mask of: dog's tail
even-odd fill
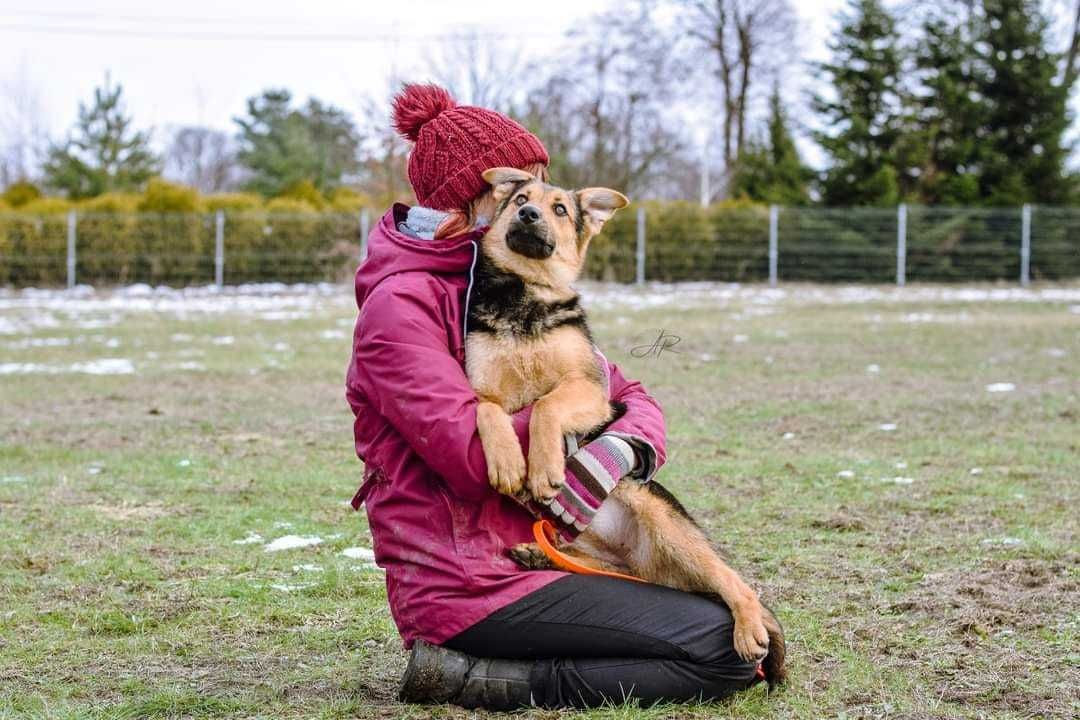
[[[764,612],[763,621],[769,637],[769,645],[768,652],[762,663],[762,669],[765,675],[765,679],[771,691],[786,681],[787,677],[787,672],[785,664],[786,654],[786,646],[783,628],[769,607],[763,606]]]

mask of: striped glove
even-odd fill
[[[603,502],[621,479],[632,473],[636,464],[636,453],[630,444],[618,436],[607,434],[602,434],[594,440],[574,452],[575,442],[571,447],[572,452],[566,460],[565,482],[558,495],[547,501],[530,500],[525,504],[535,517],[551,519],[564,541],[571,542],[588,527]]]

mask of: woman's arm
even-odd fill
[[[478,500],[489,488],[486,463],[476,424],[476,409],[478,401],[462,367],[449,351],[449,341],[428,276],[400,276],[378,286],[365,301],[360,313],[360,332],[354,345],[355,383],[376,410],[393,425],[422,459],[461,497]],[[665,462],[665,427],[660,407],[638,382],[628,381],[614,364],[609,363],[611,400],[624,403],[627,411],[604,431],[626,440],[633,447],[638,458],[633,474],[646,480]],[[529,406],[512,415],[514,429],[527,457],[528,449]]]
[[[429,467],[441,476],[454,493],[467,499],[479,499],[488,492],[489,483],[483,450],[476,423],[477,398],[461,366],[449,350],[449,341],[438,304],[441,297],[429,286],[434,280],[424,275],[401,275],[380,284],[363,303],[359,321],[360,332],[354,343],[355,378],[359,388],[381,415],[391,423]],[[514,429],[526,452],[530,408],[525,408],[512,416]]]
[[[666,461],[666,430],[662,411],[656,400],[650,396],[639,382],[626,379],[615,364],[609,362],[611,400],[623,403],[626,407],[625,413],[606,428],[603,433],[622,438],[634,448],[637,459],[632,475],[644,480],[650,479]]]

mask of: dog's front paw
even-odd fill
[[[546,501],[556,497],[565,481],[565,459],[562,452],[561,439],[558,435],[550,442],[546,442],[542,439],[534,436],[529,453],[527,487],[532,497],[539,501]]]
[[[534,570],[550,569],[554,567],[550,559],[541,549],[536,543],[523,543],[515,546],[508,551],[509,556],[520,566],[525,569]]]
[[[561,457],[558,462],[536,466],[529,464],[527,485],[529,492],[537,501],[548,501],[558,495],[565,481],[565,465]]]
[[[769,646],[769,636],[763,620],[762,609],[759,602],[746,603],[745,605],[733,613],[735,621],[734,634],[734,647],[739,656],[746,662],[759,662],[767,655]]]
[[[520,447],[516,442],[508,443],[484,450],[486,455],[489,482],[494,489],[504,495],[513,496],[518,494],[522,489],[526,471],[525,459]]]

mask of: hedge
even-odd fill
[[[213,278],[217,211],[224,213],[225,282],[345,280],[354,271],[359,250],[360,209],[371,206],[367,198],[343,189],[314,205],[308,188],[298,188],[294,195],[266,201],[256,195],[241,193],[199,196],[191,190],[153,180],[142,195],[110,194],[77,204],[54,198],[32,199],[17,207],[0,200],[0,285],[62,285],[66,277],[67,213],[77,211],[77,278],[81,283],[106,284],[141,282],[176,285],[210,283]],[[646,279],[664,281],[706,280],[753,282],[768,279],[769,208],[745,202],[722,203],[705,208],[687,202],[649,202],[641,204],[646,214]],[[880,208],[792,208],[779,211],[779,273],[782,280],[892,283],[896,267],[896,210]],[[964,281],[1015,280],[1019,273],[1020,210],[913,207],[908,209],[907,276],[910,281]],[[1033,279],[1080,278],[1080,208],[1033,208],[1031,270]],[[617,213],[589,248],[586,277],[627,282],[634,281],[638,205]],[[383,211],[371,209],[372,226]]]

